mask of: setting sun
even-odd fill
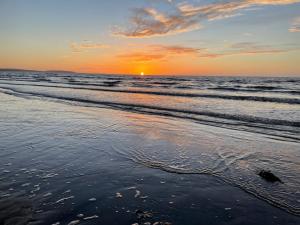
[[[140,75],[143,76],[144,76],[144,72],[141,72]]]

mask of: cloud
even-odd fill
[[[109,45],[101,44],[97,43],[93,43],[89,41],[86,40],[81,43],[72,42],[70,45],[71,50],[75,53],[76,52],[82,52],[88,50],[94,49],[98,49],[109,48]]]
[[[205,52],[202,52],[199,56],[199,57],[212,58],[222,57],[226,56],[243,55],[247,55],[268,54],[276,54],[283,53],[299,49],[299,46],[280,46],[264,45],[254,42],[239,42],[237,43],[233,43],[213,51],[208,50],[210,49],[205,49]]]
[[[290,51],[293,49],[278,47],[276,47],[268,45],[263,45],[253,42],[239,42],[241,43],[236,43],[231,45],[230,48],[231,50],[225,54],[228,54],[226,55],[243,54],[262,54],[281,53]]]
[[[292,23],[290,28],[289,29],[290,32],[300,32],[300,17],[296,17],[296,19],[295,17]]]
[[[266,5],[282,5],[291,4],[299,2],[299,0],[249,0],[245,2],[249,2],[249,4]]]
[[[113,34],[119,36],[135,38],[143,37],[162,36],[168,34],[173,34],[191,31],[198,29],[202,26],[198,22],[198,20],[192,18],[184,17],[179,14],[168,15],[160,12],[153,8],[141,8],[133,10],[133,15],[131,18],[131,25],[133,25],[124,31],[124,30],[118,28],[112,32]]]
[[[201,49],[175,45],[171,46],[163,45],[146,45],[148,46],[144,46],[142,50],[140,50],[128,53],[118,55],[118,57],[137,62],[147,62],[157,60],[166,60],[171,57],[182,56],[198,56],[201,50]]]
[[[240,10],[247,9],[255,6],[268,5],[285,5],[300,2],[300,0],[237,0],[233,1],[218,2],[212,4],[195,6],[185,2],[173,6],[175,7],[174,12],[169,14],[161,12],[154,8],[142,8],[134,9],[130,21],[130,26],[124,29],[118,28],[113,31],[114,35],[130,38],[139,38],[170,35],[186,32],[199,29],[202,27],[201,22],[205,20],[214,20],[228,18],[237,15]]]
[[[199,21],[202,19],[212,20],[221,19],[234,16],[238,11],[244,9],[248,9],[255,6],[264,5],[282,5],[291,4],[295,3],[300,2],[300,0],[244,0],[239,0],[241,1],[235,0],[237,1],[229,1],[216,3],[203,6],[194,6],[190,4],[186,3],[182,3],[177,6],[179,10],[181,15],[185,17],[195,17],[199,19]]]
[[[215,58],[228,56],[241,55],[269,54],[276,54],[283,53],[299,49],[299,46],[278,46],[264,45],[254,42],[238,42],[213,50],[206,48],[197,48],[187,47],[176,45],[172,46],[166,45],[149,45],[145,46],[139,50],[132,52],[117,55],[118,57],[135,62],[165,61],[171,58],[174,58],[180,56],[185,56],[199,58]]]

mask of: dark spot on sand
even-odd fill
[[[265,180],[269,182],[277,182],[284,183],[281,180],[270,171],[268,170],[262,170],[257,174]]]

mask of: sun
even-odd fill
[[[143,76],[144,76],[144,72],[141,72],[140,75]]]

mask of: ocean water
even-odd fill
[[[112,116],[113,120],[99,128],[85,127],[83,121],[78,122],[81,128],[75,131],[66,127],[41,135],[48,137],[58,135],[75,136],[83,140],[88,139],[88,148],[96,149],[99,144],[107,146],[102,150],[113,157],[119,157],[143,166],[177,174],[209,175],[240,189],[248,194],[295,215],[300,216],[300,78],[207,77],[199,77],[113,76],[65,73],[1,71],[0,76],[0,93],[28,100],[43,102],[53,102],[67,106],[84,108],[90,112],[100,109],[108,109],[114,111],[117,115],[126,113],[125,117]],[[11,144],[14,130],[9,128],[9,109],[2,109],[1,117],[1,157],[6,157],[9,166],[9,155],[13,155]],[[284,182],[282,183],[269,183],[257,175],[261,169],[270,170]],[[35,119],[40,123],[34,126],[36,137],[43,129],[35,130],[47,120],[47,116]],[[53,144],[44,139],[39,144],[41,149],[46,149]],[[98,114],[88,121],[97,124],[99,120],[110,116],[102,116]],[[58,173],[54,167],[43,176],[55,177]],[[94,145],[90,139],[94,137],[100,142]],[[95,173],[95,168],[91,167],[88,173]],[[75,168],[71,167],[65,170],[74,172]],[[97,129],[101,130],[102,134],[95,135]],[[31,138],[33,131],[28,130],[28,134]],[[9,174],[3,166],[3,174]],[[47,161],[39,155],[40,161]],[[80,144],[86,149],[84,141]]]
[[[177,118],[193,120],[198,123],[237,130],[250,131],[265,134],[270,134],[272,138],[278,140],[299,142],[300,115],[299,111],[300,103],[300,78],[279,78],[209,77],[145,77],[123,76],[109,76],[77,74],[68,74],[17,72],[0,72],[0,85],[2,92],[27,97],[35,97],[58,101],[63,101],[74,104],[96,107],[105,107],[141,113],[167,116]]]

